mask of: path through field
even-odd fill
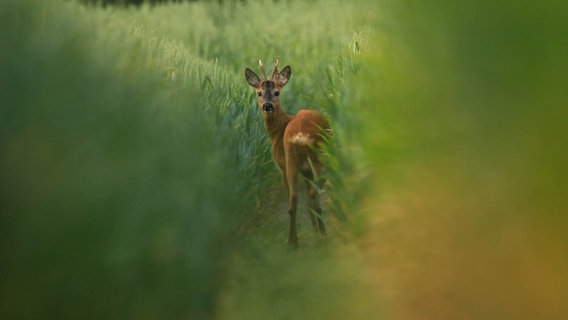
[[[225,288],[221,294],[219,315],[221,319],[366,319],[379,318],[381,312],[377,294],[376,278],[358,247],[338,235],[339,226],[328,213],[325,219],[328,234],[325,238],[314,233],[306,208],[306,198],[301,187],[299,198],[298,224],[300,245],[299,249],[292,249],[286,244],[288,232],[288,221],[286,197],[283,192],[274,197],[277,205],[271,206],[251,232],[245,236],[244,245],[234,254]]]

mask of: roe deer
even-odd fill
[[[262,81],[257,74],[247,67],[245,73],[246,80],[257,92],[259,105],[264,119],[266,129],[272,145],[272,155],[283,176],[284,183],[288,190],[288,211],[290,218],[290,225],[288,243],[293,246],[298,247],[296,224],[297,194],[297,177],[300,172],[306,179],[306,185],[309,199],[310,215],[311,222],[315,230],[325,235],[325,226],[320,216],[321,212],[315,178],[319,176],[323,169],[323,164],[318,158],[318,146],[324,142],[323,135],[332,133],[329,124],[320,112],[311,110],[299,110],[295,116],[288,116],[283,110],[280,104],[280,93],[291,77],[291,69],[289,65],[278,71],[278,57],[276,57],[275,65],[269,80],[260,60],[259,64],[263,77]]]

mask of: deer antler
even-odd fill
[[[276,79],[274,78],[278,75],[279,71],[278,73],[278,68],[279,60],[277,55],[275,58],[275,63],[274,68],[271,75],[271,79]]]
[[[260,69],[262,73],[264,80],[267,80],[267,78],[265,70],[262,63],[260,59],[259,58],[259,63]]]

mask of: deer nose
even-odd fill
[[[266,112],[270,112],[272,111],[274,107],[272,103],[270,102],[265,102],[262,106],[263,111]]]

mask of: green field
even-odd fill
[[[564,39],[568,26],[559,1],[543,4],[514,1],[457,4],[449,0],[428,4],[417,1],[200,1],[126,7],[88,5],[62,0],[5,0],[0,3],[0,319],[568,319],[568,212],[568,133],[568,94],[565,78],[568,73],[568,44]],[[286,193],[270,154],[270,148],[254,92],[245,81],[244,68],[258,69],[258,58],[270,67],[275,56],[293,68],[292,78],[282,94],[282,105],[290,115],[302,108],[322,110],[333,126],[334,140],[325,153],[329,168],[322,193],[329,234],[324,239],[313,232],[307,216],[305,195],[300,197],[299,250],[287,247]]]

